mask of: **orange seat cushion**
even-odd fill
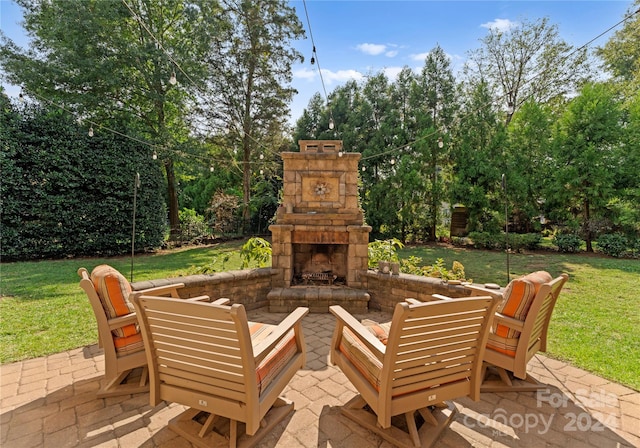
[[[132,290],[130,284],[122,274],[114,268],[108,265],[99,265],[93,269],[91,276],[91,280],[98,295],[108,320],[135,312],[134,305],[127,299]],[[138,325],[136,324],[129,324],[120,328],[112,329],[116,350],[120,353],[129,353],[143,349],[143,344]]]
[[[373,354],[355,335],[350,329],[346,328],[343,331],[343,337],[339,349],[345,356],[378,392],[380,385],[380,375],[382,367],[382,363]],[[366,329],[381,341],[385,345],[387,344],[391,323],[392,322],[380,323],[366,319],[361,322]]]
[[[293,329],[288,334],[284,336],[269,354],[256,367],[256,378],[259,394],[266,390],[273,380],[277,377],[280,372],[296,354],[298,350]],[[249,322],[249,330],[251,335],[253,348],[255,347],[272,333],[275,326],[261,323]]]

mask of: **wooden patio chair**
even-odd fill
[[[479,400],[483,353],[485,349],[490,323],[499,301],[488,296],[482,297],[455,299],[442,298],[431,302],[420,302],[410,299],[397,305],[390,323],[380,324],[369,321],[360,322],[339,306],[331,306],[330,311],[338,318],[330,349],[330,361],[338,366],[359,393],[342,408],[343,414],[398,447],[431,447],[451,422],[456,412],[455,406],[446,400],[469,396],[474,400]]]
[[[515,279],[501,292],[472,285],[473,294],[492,295],[501,300],[489,337],[484,358],[485,363],[483,375],[485,379],[481,388],[482,392],[521,391],[534,391],[546,387],[527,373],[527,366],[531,358],[539,351],[547,351],[547,333],[553,310],[562,288],[568,279],[568,274],[562,274],[554,279],[546,271],[538,271],[521,278]]]
[[[99,398],[145,392],[149,391],[147,364],[142,338],[133,306],[128,299],[131,289],[130,284],[122,274],[108,265],[99,265],[93,269],[91,276],[83,266],[77,273],[81,277],[80,286],[87,294],[97,322],[99,342],[104,351],[105,375],[102,385],[97,394]],[[153,294],[179,297],[177,290],[185,284],[174,284],[169,286],[153,288],[145,291]],[[142,370],[138,379],[137,376],[138,370]]]
[[[169,428],[199,447],[222,446],[253,446],[293,410],[293,402],[280,397],[281,393],[299,369],[304,367],[306,350],[301,324],[302,319],[308,312],[308,308],[297,308],[278,325],[249,322],[243,304],[223,305],[222,300],[212,303],[188,302],[133,293],[132,300],[139,316],[150,372],[150,403],[154,406],[162,401],[173,402],[188,406],[187,410],[169,422]]]

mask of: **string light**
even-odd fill
[[[88,134],[89,137],[93,137],[94,135],[94,131],[92,125],[89,129]]]
[[[152,159],[155,160],[159,159],[158,158],[158,155],[156,151],[154,150],[152,155]]]
[[[335,126],[333,118],[334,117],[330,117],[329,124],[329,129],[332,130],[333,130]]]
[[[214,172],[214,166],[210,166],[209,169],[210,172]]]
[[[175,71],[173,71],[169,80],[169,82],[171,85],[175,85],[177,84],[177,80]]]
[[[264,158],[264,154],[262,153],[260,153],[259,158],[261,160],[265,159]]]
[[[438,140],[438,148],[442,149],[444,147],[444,143],[442,137],[439,137]]]
[[[24,103],[24,95],[22,89],[21,90],[18,97],[20,103]]]

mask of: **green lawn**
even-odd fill
[[[640,391],[640,296],[637,285],[640,275],[640,261],[582,255],[539,254],[511,254],[510,259],[511,278],[536,270],[544,269],[555,275],[566,271],[570,276],[555,309],[550,329],[549,356],[569,361],[577,366]],[[107,263],[118,269],[129,279],[131,259],[124,257],[104,259],[78,259],[0,264],[0,364],[45,355],[95,343],[97,339],[94,317],[84,293],[78,286],[77,268],[84,267],[90,270],[98,264]],[[236,269],[240,266],[239,253],[243,240],[207,247],[191,248],[135,257],[134,263],[134,281],[188,275],[194,267],[213,263],[217,271]],[[401,259],[413,255],[422,257],[426,264],[432,264],[438,258],[443,258],[448,269],[455,259],[463,264],[468,277],[479,283],[491,282],[507,284],[505,253],[430,246],[405,247],[400,253]]]

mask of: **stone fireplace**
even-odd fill
[[[272,267],[274,288],[269,295],[271,311],[289,311],[297,306],[309,306],[312,311],[319,311],[333,304],[340,304],[352,310],[366,309],[369,294],[359,289],[363,286],[362,275],[367,271],[368,259],[368,244],[371,227],[364,225],[363,213],[359,206],[358,195],[358,164],[361,154],[344,152],[341,140],[300,140],[300,152],[283,152],[284,183],[282,202],[276,214],[276,223],[269,227],[272,233]],[[313,303],[315,296],[320,301]]]

